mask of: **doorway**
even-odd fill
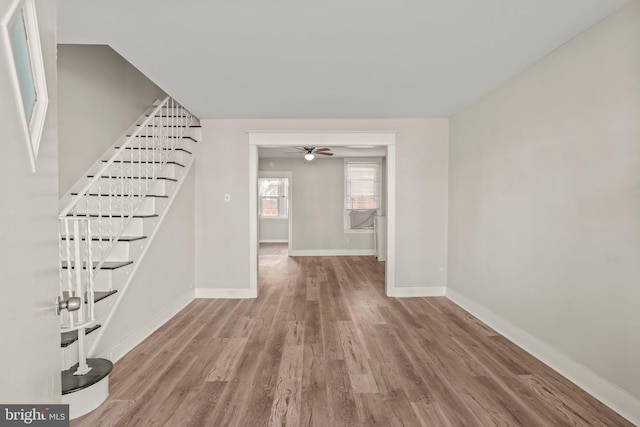
[[[250,233],[250,290],[253,297],[258,295],[258,254],[259,246],[258,183],[259,171],[258,165],[259,155],[258,151],[259,147],[274,147],[281,146],[288,147],[305,146],[363,147],[368,146],[385,147],[387,152],[386,165],[386,206],[387,226],[386,249],[385,288],[386,295],[394,294],[395,286],[395,151],[396,132],[391,131],[387,132],[278,132],[248,131],[249,135],[250,219],[249,229]]]
[[[266,243],[287,243],[288,256],[292,256],[292,243],[293,239],[292,218],[293,213],[292,206],[293,201],[292,196],[292,171],[259,171],[258,186],[258,234],[259,244]]]

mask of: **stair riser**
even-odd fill
[[[121,229],[123,235],[134,236],[144,235],[144,223],[143,218],[134,218],[123,228],[123,223],[121,218],[111,218],[113,219],[104,218],[100,221],[96,218],[92,218],[91,222],[92,234],[95,236],[100,235],[107,236],[111,235],[115,236],[120,233]]]
[[[117,269],[101,270],[95,274],[93,279],[94,283],[94,290],[99,291],[120,290],[118,288],[122,283],[131,273],[134,264],[129,264],[125,266]],[[69,270],[63,268],[63,276],[62,281],[64,290],[66,291],[68,286],[67,282],[68,278],[66,274]],[[82,269],[82,280],[86,280],[86,269]],[[73,269],[71,270],[72,274],[77,270]]]
[[[187,132],[185,132],[184,136],[187,137],[193,138],[196,142],[198,142],[202,141],[202,128],[198,126],[196,127],[192,127],[187,130]]]
[[[128,224],[124,228],[121,234],[125,236],[138,236],[149,235],[149,233],[153,228],[152,224],[158,221],[158,217],[153,217],[151,218],[132,218]],[[98,229],[104,235],[117,235],[121,230],[123,226],[121,218],[103,218],[101,222],[94,218],[92,221],[92,232],[94,236],[98,234]],[[162,202],[160,206],[164,205],[167,202]]]
[[[94,276],[94,289],[97,291],[116,290],[120,291],[119,287],[124,279],[130,275],[134,264],[130,264],[124,267],[112,270],[102,270]],[[108,300],[114,298],[114,296],[106,299]]]
[[[62,352],[62,371],[70,369],[73,365],[77,364],[79,359],[78,354],[78,342],[76,341],[66,347],[61,348]],[[101,328],[100,328],[85,336],[85,348],[88,349],[96,338]],[[96,314],[97,312],[97,307],[102,301],[96,304]]]
[[[144,144],[142,144],[143,149],[126,149],[122,154],[121,159],[125,161],[137,161],[141,162],[148,161],[157,161],[160,159],[173,161],[182,164],[186,163],[186,159],[192,155],[181,150],[176,150],[172,151],[168,150],[156,150],[144,148]]]
[[[160,109],[162,115],[182,114],[186,114],[186,112],[184,108],[173,106],[171,106],[171,102],[170,101],[167,105],[163,106],[161,110]],[[154,108],[158,106],[160,104],[155,102],[154,107]]]
[[[150,176],[160,176],[160,172],[162,168],[162,164],[149,164],[127,163],[122,164],[118,163],[113,163],[108,168],[106,172],[109,176],[141,177]]]
[[[62,371],[66,370],[70,368],[77,363],[79,359],[78,354],[77,342],[66,347],[62,348],[62,359],[61,361],[62,365],[61,369]]]
[[[168,114],[163,113],[163,115],[168,115],[171,117],[157,117],[153,119],[149,122],[149,125],[154,126],[168,126],[177,127],[192,126],[194,123],[197,124],[199,123],[195,120],[191,119],[191,120],[185,117],[172,117]]]
[[[132,211],[139,215],[153,215],[155,212],[155,206],[156,198],[150,197],[146,197],[142,199],[139,197],[132,197],[84,196],[81,201],[77,204],[77,208],[76,212],[82,214],[98,214],[100,211],[104,216],[110,213],[114,215],[129,215]]]
[[[191,137],[185,132],[184,138],[178,139],[177,140],[176,148],[180,148],[193,153],[196,147],[196,142],[192,139],[196,137]],[[137,136],[139,137],[134,137],[129,146],[129,147],[138,148],[142,147],[145,148],[150,148],[151,144],[148,137],[142,136]],[[189,130],[188,133],[193,134],[198,133],[194,130]]]
[[[119,194],[127,194],[131,193],[137,195],[144,193],[159,195],[166,195],[167,187],[167,180],[160,180],[150,181],[152,182],[149,188],[147,190],[147,180],[139,179],[100,178],[89,190],[89,194],[108,194],[110,191]]]
[[[154,175],[169,178],[175,178],[180,175],[179,169],[184,169],[179,166],[172,164],[166,164],[163,169],[159,163],[154,165],[150,164],[126,163],[123,164],[115,163],[109,166],[107,173],[114,176],[130,176],[137,177]]]
[[[140,134],[151,134],[155,130],[162,128],[162,132],[167,132],[173,135],[179,135],[181,134],[186,137],[192,137],[199,134],[198,131],[201,127],[199,120],[193,120],[191,124],[185,123],[184,122],[180,124],[176,123],[167,124],[166,118],[164,122],[155,121],[157,122],[148,125],[147,129],[141,129]],[[138,123],[131,128],[128,134],[129,136],[140,129],[140,123]]]
[[[130,247],[130,242],[116,242],[113,249],[106,257],[106,261],[130,261],[129,249]],[[110,242],[103,242],[93,241],[91,245],[92,255],[92,261],[99,261],[106,255],[107,251],[110,246]],[[63,248],[61,256],[61,260],[65,261],[69,261],[64,240],[63,240]],[[71,260],[73,260],[74,254],[73,247],[74,243],[71,241]],[[83,241],[82,245],[83,247],[87,244]]]

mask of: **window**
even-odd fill
[[[374,218],[381,206],[380,196],[381,192],[380,169],[380,162],[363,162],[345,161],[345,230],[356,231],[372,231]]]
[[[284,178],[259,178],[258,182],[259,202],[259,211],[261,217],[265,217],[284,218],[288,217],[288,179]]]
[[[48,100],[43,61],[37,22],[35,5],[33,0],[14,1],[5,15],[0,17],[0,49],[11,53],[8,58],[13,69],[13,76],[16,102],[22,113],[23,119],[21,118],[25,132],[25,138],[29,146],[29,153],[32,169],[35,173],[36,159],[43,130]]]
[[[14,59],[15,67],[17,73],[18,83],[23,102],[22,102],[25,115],[27,122],[31,122],[37,99],[37,94],[28,43],[28,34],[26,28],[24,12],[22,9],[14,18],[9,28],[9,36]]]

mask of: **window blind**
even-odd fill
[[[380,209],[380,164],[373,162],[346,162],[345,167],[345,210],[355,210]]]

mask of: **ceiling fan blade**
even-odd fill
[[[332,149],[325,147],[323,148],[316,148],[315,151],[329,151]]]
[[[328,156],[332,156],[334,155],[333,153],[321,152],[316,152],[313,154],[320,155]]]

